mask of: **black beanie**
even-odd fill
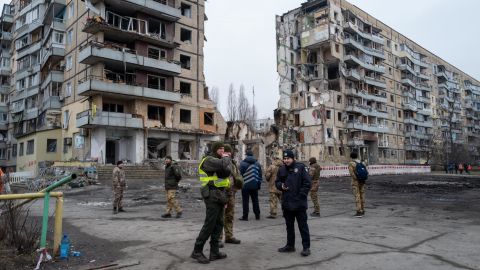
[[[293,159],[295,158],[294,154],[292,150],[284,150],[283,154],[283,158],[284,158],[288,157]]]
[[[315,157],[311,157],[309,160],[310,165],[311,164],[315,164],[317,161]]]

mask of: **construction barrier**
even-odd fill
[[[370,175],[389,175],[412,174],[422,174],[431,172],[431,167],[422,165],[372,165],[367,167]],[[339,177],[350,176],[348,166],[322,166],[322,170],[320,176],[322,178]]]
[[[23,182],[24,182],[29,179],[33,179],[35,176],[33,171],[27,171],[25,172],[13,172],[9,174],[9,183],[12,184]]]

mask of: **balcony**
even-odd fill
[[[19,58],[17,59],[23,58],[23,57],[34,53],[35,52],[39,51],[41,48],[42,44],[39,40],[38,42],[22,47],[22,49],[18,51],[17,57]]]
[[[418,124],[417,119],[413,118],[405,118],[404,121],[405,124],[409,124],[416,125]]]
[[[44,79],[41,85],[41,88],[44,89],[51,83],[54,82],[63,83],[64,81],[64,73],[63,71],[53,70],[48,73],[48,74]]]
[[[8,95],[10,91],[10,85],[2,85],[4,84],[0,85],[0,93],[2,94],[6,94]]]
[[[123,17],[111,12],[106,12],[106,20],[103,18],[88,18],[83,31],[87,33],[94,34],[99,32],[103,32],[115,38],[128,41],[135,40],[146,42],[150,44],[170,48],[178,47],[180,44],[173,42],[173,36],[166,36],[166,34],[152,33],[148,31],[148,23],[144,21],[139,21],[138,19],[130,17]],[[140,25],[144,25],[146,27],[140,27]]]
[[[418,131],[408,131],[405,133],[405,137],[408,137],[422,139],[430,139],[431,137],[430,135],[426,133],[422,133]]]
[[[357,104],[351,104],[346,107],[346,111],[351,112],[359,113],[363,115],[368,115],[368,107],[363,105]]]
[[[364,45],[357,41],[352,38],[347,38],[345,39],[344,40],[344,44],[349,44],[356,48],[360,50],[364,53],[367,54],[383,59],[385,59],[384,51],[364,46]]]
[[[412,102],[402,102],[403,109],[406,110],[413,111],[417,111],[418,109],[417,104]]]
[[[344,60],[346,62],[355,63],[361,66],[366,69],[367,69],[380,73],[385,73],[385,67],[381,65],[377,65],[368,63],[361,59],[357,56],[349,54],[347,55],[345,55]]]
[[[430,78],[427,74],[420,72],[421,73],[417,73],[417,77],[418,77],[423,80],[429,80]]]
[[[362,98],[366,100],[371,100],[376,102],[385,103],[387,102],[387,97],[385,93],[382,95],[377,95],[370,93],[367,92],[363,90],[351,89],[346,89],[346,94]]]
[[[181,18],[181,12],[179,8],[178,8],[163,4],[159,1],[153,0],[122,0],[120,4],[118,0],[104,0],[106,5],[117,6],[121,6],[121,8],[127,10],[132,13],[140,12],[169,21],[175,22]],[[100,2],[100,0],[94,0],[90,1],[95,4],[95,3]]]
[[[379,138],[378,147],[381,148],[389,148],[389,144],[388,141],[384,141],[380,139]]]
[[[37,107],[34,107],[27,109],[24,111],[24,115],[23,120],[30,120],[38,117],[39,113],[39,109]]]
[[[92,110],[88,110],[77,114],[76,119],[76,128],[91,128],[99,126],[114,127],[128,128],[143,129],[143,120],[140,116],[132,114],[111,112],[98,112],[94,116],[91,111]]]
[[[13,36],[11,32],[3,31],[2,31],[0,36],[0,40],[6,41],[8,42],[12,41]]]
[[[11,73],[12,71],[10,66],[5,66],[1,65],[0,68],[0,75],[7,76],[11,75]]]
[[[360,138],[349,138],[347,142],[347,145],[352,147],[357,146],[363,146],[364,144],[364,140]]]
[[[59,96],[50,96],[50,97],[42,102],[42,104],[40,108],[41,111],[48,110],[60,110],[62,106]]]
[[[2,121],[1,123],[0,121],[0,130],[5,131],[8,129],[8,122],[6,122]]]
[[[104,93],[111,94],[126,98],[137,97],[152,100],[163,101],[171,103],[178,103],[181,99],[180,93],[156,89],[146,87],[137,85],[133,82],[119,81],[115,82],[102,77],[90,76],[85,79],[86,80],[79,81],[78,90],[78,95],[91,96]]]
[[[348,30],[352,30],[359,35],[364,38],[383,45],[384,41],[385,40],[381,37],[380,36],[369,33],[366,33],[360,30],[357,25],[351,22],[344,22],[344,28]]]
[[[408,143],[409,144],[405,144],[405,150],[408,151],[422,151],[422,147],[421,146],[416,144],[412,144]]]
[[[417,96],[416,100],[424,103],[429,104],[431,103],[431,99],[429,97],[423,96]]]
[[[41,61],[41,67],[43,68],[46,63],[47,63],[49,59],[52,59],[52,61],[59,61],[64,58],[65,54],[65,45],[63,44],[51,44],[50,47],[45,48],[43,57]]]
[[[347,124],[347,128],[349,129],[360,130],[377,133],[386,133],[390,130],[386,127],[381,125],[374,124],[370,124],[358,122],[348,122]]]
[[[418,120],[417,125],[422,127],[429,128],[433,128],[433,122],[431,121],[424,121]]]
[[[15,30],[14,34],[14,38],[22,37],[24,35],[30,33],[39,28],[43,26],[42,21],[41,23],[40,19],[38,19],[28,24],[26,24]],[[44,1],[40,1],[38,2],[42,2]],[[22,15],[17,15],[20,16]]]
[[[23,111],[25,107],[24,108],[24,104],[23,102],[21,103],[12,103],[10,107],[10,112],[13,113],[19,113]]]
[[[444,78],[442,79],[448,80],[449,78],[449,77],[445,71],[437,71],[439,72],[435,73],[435,77],[436,76],[440,78]]]
[[[377,78],[366,76],[364,78],[366,83],[380,88],[386,89],[386,83],[384,78],[377,77]]]
[[[410,78],[402,78],[401,81],[402,84],[411,86],[412,87],[416,87],[416,83]]]
[[[84,48],[80,51],[78,59],[80,63],[92,65],[98,62],[105,62],[111,65],[117,65],[125,63],[134,67],[153,72],[158,72],[167,75],[174,76],[181,73],[181,66],[175,63],[143,56],[136,54],[135,51],[113,45],[108,47],[106,44],[92,43],[92,44]]]
[[[344,70],[344,76],[348,79],[355,81],[360,81],[362,77],[361,76],[359,72],[355,69]]]
[[[407,71],[412,74],[414,75],[418,73],[409,65],[405,64],[398,64],[398,68],[403,71]]]
[[[52,18],[57,14],[54,14],[54,12],[58,12],[64,8],[65,6],[66,8],[66,0],[51,0],[47,7],[46,7],[43,24],[49,24],[52,20]]]
[[[424,83],[417,83],[416,86],[417,89],[424,91],[431,91],[431,88],[428,84]]]

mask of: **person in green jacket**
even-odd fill
[[[173,209],[176,211],[176,218],[180,218],[182,215],[182,210],[178,202],[175,197],[178,188],[178,184],[181,179],[181,171],[177,163],[173,161],[172,156],[166,156],[165,161],[165,187],[167,200],[166,213],[162,215],[162,218],[171,218]]]

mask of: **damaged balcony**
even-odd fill
[[[91,110],[87,110],[77,114],[76,117],[76,128],[91,128],[99,126],[117,127],[124,128],[128,128],[143,129],[143,120],[141,116],[133,114],[102,111],[98,112],[94,115]]]
[[[120,95],[126,98],[137,97],[150,100],[159,100],[171,103],[179,103],[181,99],[181,94],[177,92],[162,90],[158,89],[159,85],[149,85],[145,86],[136,82],[136,74],[127,74],[126,78],[124,75],[104,70],[105,76],[95,76],[91,75],[84,79],[80,80],[79,79],[78,90],[79,95],[90,96],[101,94],[113,95],[117,97]]]
[[[372,48],[364,45],[359,41],[356,40],[351,36],[344,39],[344,44],[353,46],[354,47],[362,51],[363,53],[371,55],[385,60],[385,58],[384,51],[379,49]]]
[[[45,89],[50,83],[55,82],[59,83],[63,83],[64,79],[64,73],[63,71],[55,70],[51,70],[43,80],[42,79],[41,89]]]
[[[181,45],[173,41],[173,36],[168,36],[165,32],[166,30],[159,26],[157,28],[150,26],[148,21],[126,16],[122,16],[109,11],[106,11],[106,19],[101,17],[88,18],[83,31],[90,34],[95,34],[100,32],[104,32],[105,36],[110,36],[127,41],[137,40],[149,43],[149,44],[156,45],[168,48],[175,48]]]
[[[118,46],[115,44],[107,44],[92,42],[91,44],[81,50],[79,54],[78,60],[80,63],[92,65],[99,62],[105,62],[114,65],[122,65],[126,63],[136,68],[140,68],[147,71],[158,72],[167,75],[175,76],[181,73],[181,68],[178,64],[164,60],[138,55],[136,51],[126,48]]]
[[[363,67],[363,68],[371,70],[382,74],[385,73],[385,67],[381,65],[369,63],[368,63],[362,58],[364,57],[351,54],[347,54],[344,58],[344,61],[348,63],[357,64]]]
[[[350,129],[362,130],[365,131],[377,133],[386,133],[389,131],[388,127],[376,124],[372,124],[357,122],[348,122],[347,124],[347,128]]]
[[[376,94],[370,93],[364,90],[360,90],[349,88],[351,89],[346,89],[346,94],[362,98],[365,100],[369,100],[382,103],[386,103],[387,102],[387,98],[386,93],[380,94]]]
[[[366,83],[380,88],[386,89],[386,83],[385,79],[379,76],[374,77],[368,76],[366,75],[364,78]]]
[[[50,96],[50,97],[42,102],[40,109],[40,111],[49,110],[60,110],[62,106],[62,104],[60,100],[60,96]]]
[[[347,141],[347,145],[352,147],[357,146],[361,146],[365,145],[365,143],[363,139],[359,138],[349,138]]]
[[[181,17],[181,11],[175,7],[175,1],[167,0],[162,1],[160,0],[125,0],[121,1],[115,0],[103,0],[104,3],[108,6],[113,6],[131,13],[135,13],[139,12],[147,14],[151,16],[160,18],[165,20],[174,22],[179,20]],[[90,0],[94,4],[102,1],[102,0]]]

